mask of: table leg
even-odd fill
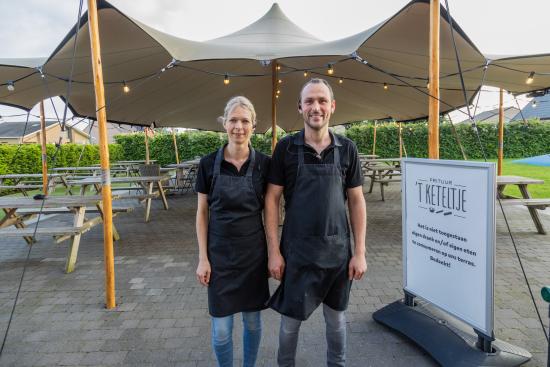
[[[164,189],[162,185],[161,181],[157,181],[157,185],[160,195],[162,199],[165,210],[168,210],[169,208],[167,200],[165,194]]]
[[[0,228],[5,227],[9,227],[7,226],[13,225],[17,228],[26,228],[26,225],[16,213],[16,208],[6,209],[4,208],[3,210],[5,214],[4,218],[0,222]],[[36,242],[35,238],[31,236],[23,236],[27,244],[31,245]]]
[[[530,207],[528,207],[529,212],[539,234],[546,234],[546,232],[538,214],[537,209]],[[526,184],[519,184],[518,186],[523,198],[526,199],[530,199],[531,197],[528,191],[527,186]]]
[[[68,195],[73,195],[72,190],[71,192],[71,187],[68,183],[65,177],[64,176],[60,176],[61,183],[65,186],[67,190],[66,193],[70,194]]]
[[[117,241],[121,238],[120,237],[113,220],[112,225],[113,241]],[[97,208],[102,219],[102,221],[104,217],[103,212],[102,202],[98,202],[96,205]]]
[[[373,170],[371,175],[369,175],[370,179],[370,185],[368,193],[372,193],[374,183],[376,172],[374,171]]]
[[[145,221],[148,222],[150,217],[150,213],[151,203],[152,198],[151,198],[153,190],[153,182],[149,182],[148,184],[147,182],[147,197],[145,203],[146,207],[145,214]]]
[[[74,271],[75,266],[77,259],[79,245],[82,234],[79,233],[71,237],[71,242],[69,247],[69,251],[67,257],[65,271],[66,269],[66,273],[70,273]],[[75,227],[82,227],[84,222],[85,212],[85,206],[76,208],[75,218],[73,223]]]

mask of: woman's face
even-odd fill
[[[232,109],[224,123],[224,127],[228,135],[228,138],[230,142],[238,144],[248,144],[251,136],[254,129],[251,114],[249,110],[240,106],[237,106]]]

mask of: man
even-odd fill
[[[331,133],[328,128],[331,115],[335,110],[336,103],[330,86],[324,79],[310,79],[302,89],[297,107],[304,120],[304,130],[281,140],[273,153],[265,202],[265,216],[268,244],[268,265],[271,276],[282,282],[268,303],[270,307],[281,313],[278,358],[279,366],[294,366],[300,324],[322,303],[326,326],[327,352],[327,366],[345,366],[346,322],[344,312],[347,307],[352,279],[360,280],[367,268],[365,252],[366,208],[362,190],[363,181],[356,147],[351,140]],[[279,200],[284,191],[286,213],[281,242],[278,237]],[[355,248],[352,256],[349,227],[346,212],[347,197]]]

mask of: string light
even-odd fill
[[[279,91],[278,89],[276,92],[277,95],[281,93],[280,89]]]
[[[228,75],[226,74],[224,77],[224,84],[227,85],[230,83],[230,80]]]
[[[10,81],[7,84],[7,89],[9,92],[13,92],[15,89],[15,87],[14,82]]]
[[[277,65],[276,69],[279,70],[281,70],[281,66],[279,65]]]
[[[124,80],[123,85],[123,89],[124,93],[128,93],[130,92],[130,88],[126,83]]]
[[[328,68],[327,72],[329,75],[333,75],[334,72],[334,68],[333,70],[332,64],[328,64]]]
[[[384,90],[388,90],[389,88],[388,84],[386,83],[384,83],[383,86]]]
[[[277,93],[275,97],[278,99],[279,97],[279,95]]]
[[[428,90],[430,88],[430,84],[431,83],[427,82],[426,87]]]
[[[535,74],[534,72],[530,72],[530,73],[527,79],[526,80],[526,84],[532,84],[534,80],[534,76]]]
[[[282,79],[279,79],[278,82],[280,85],[282,83]]]
[[[339,78],[339,82],[338,80],[339,84],[341,84],[343,83],[343,78]]]
[[[537,103],[536,100],[533,100],[532,104],[533,108],[536,108],[537,107]]]
[[[307,70],[305,71],[304,72],[303,74],[305,78],[306,77],[308,76],[308,71]]]

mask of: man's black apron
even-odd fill
[[[255,150],[250,148],[250,162],[245,176],[236,176],[220,175],[224,146],[218,152],[215,159],[212,184],[208,200],[210,213],[208,232],[208,256],[211,266],[211,275],[208,290],[208,301],[210,314],[215,317],[224,317],[238,312],[249,311],[257,311],[265,308],[265,304],[269,297],[267,261],[267,250],[265,234],[262,219],[262,203],[261,194],[255,191],[252,176],[255,164]]]
[[[338,147],[334,147],[334,164],[304,164],[303,145],[299,145],[299,160],[295,188],[287,209],[281,242],[281,247],[286,266],[281,283],[269,302],[269,306],[281,314],[300,320],[306,320],[322,302],[333,309],[342,311],[347,308],[351,283],[348,277],[348,266],[351,255],[350,235],[346,211],[339,151]]]

